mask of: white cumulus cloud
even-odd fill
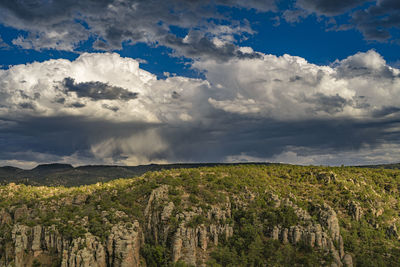
[[[392,161],[393,157],[384,152],[399,145],[400,133],[397,122],[400,117],[400,70],[388,65],[379,54],[372,50],[357,54],[327,66],[311,64],[302,58],[288,55],[280,56],[262,54],[256,58],[238,58],[227,61],[195,60],[192,67],[204,72],[205,79],[196,79],[172,75],[163,80],[140,68],[140,63],[134,59],[122,57],[114,53],[91,54],[85,53],[73,61],[61,59],[14,66],[0,72],[0,163],[15,162],[28,165],[52,158],[57,161],[129,164],[176,161],[216,161],[242,159],[270,159],[303,162],[336,162],[331,156],[340,153],[355,162],[363,163],[372,159]],[[243,47],[242,51],[253,52]],[[300,151],[292,147],[305,148]]]

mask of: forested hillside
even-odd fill
[[[347,167],[321,167],[282,165],[238,165],[165,170],[146,173],[139,177],[77,187],[58,187],[32,186],[12,183],[0,186],[0,266],[184,266],[400,266],[399,218],[400,208],[400,170]]]

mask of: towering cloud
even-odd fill
[[[86,163],[101,163],[134,164],[153,162],[239,160],[282,160],[295,157],[301,162],[342,164],[341,159],[346,158],[351,163],[366,163],[370,161],[389,160],[398,152],[387,149],[400,147],[399,128],[400,70],[389,66],[379,54],[372,50],[365,53],[358,53],[330,66],[320,66],[309,63],[302,58],[286,55],[279,57],[259,53],[255,58],[235,58],[228,61],[218,61],[207,59],[196,60],[192,67],[204,73],[206,79],[194,79],[177,76],[161,79],[140,68],[138,61],[115,54],[84,54],[74,61],[56,60],[16,66],[0,71],[0,136],[1,162],[14,164],[47,161],[62,161]],[[237,50],[253,53],[248,47]],[[358,155],[368,154],[369,158],[365,157],[360,161]]]

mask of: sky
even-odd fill
[[[10,165],[30,169],[38,164],[56,162],[78,165],[95,164],[134,165],[156,163],[196,162],[277,162],[312,165],[356,165],[400,162],[400,0],[347,0],[162,0],[6,0],[0,2],[0,166]]]

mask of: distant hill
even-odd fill
[[[139,176],[149,171],[156,171],[174,169],[206,167],[234,165],[239,165],[235,163],[193,163],[171,164],[156,164],[133,166],[99,165],[91,165],[75,167],[69,164],[52,163],[50,164],[42,164],[30,170],[26,170],[10,166],[0,167],[0,183],[5,184],[12,182],[20,184],[33,185],[37,186],[41,185],[52,186],[66,186],[68,187],[93,184],[99,182],[105,182],[119,178],[130,178]],[[245,163],[243,164],[262,165],[268,165],[271,163]]]
[[[386,164],[370,165],[364,165],[358,166],[356,167],[369,168],[375,168],[392,169],[400,169],[400,163],[394,163],[392,164]]]
[[[263,165],[280,164],[278,163],[270,163],[251,162],[247,163],[188,163],[166,164],[155,164],[132,166],[102,165],[90,165],[75,167],[69,164],[53,163],[40,165],[30,170],[26,170],[10,166],[0,167],[0,184],[6,184],[12,182],[19,184],[33,185],[37,186],[41,185],[50,186],[64,186],[68,187],[93,184],[99,182],[105,182],[120,178],[131,178],[140,176],[149,171],[157,171],[175,169],[182,169],[203,167],[226,166],[235,166],[240,164],[247,165]],[[366,168],[400,169],[400,163],[395,164],[366,165],[354,167]]]

